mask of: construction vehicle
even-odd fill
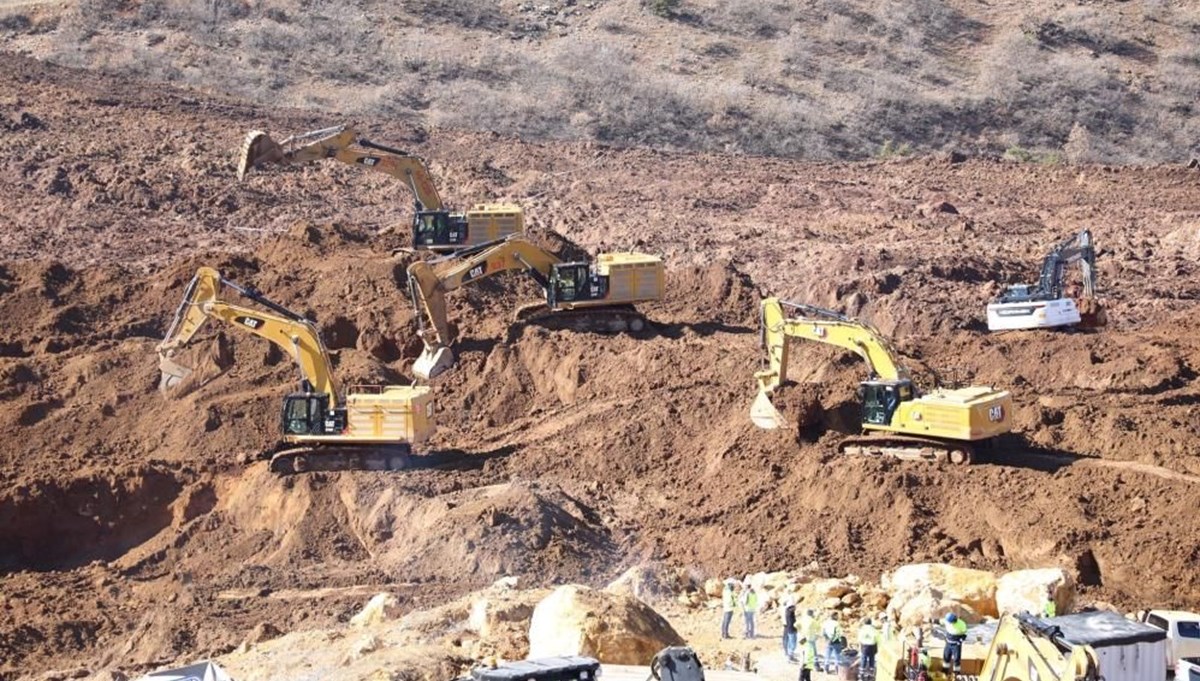
[[[166,335],[157,348],[162,373],[160,389],[167,393],[193,371],[175,361],[178,351],[189,344],[208,319],[215,319],[270,341],[298,365],[300,376],[300,390],[285,396],[282,411],[282,442],[272,450],[270,469],[278,473],[365,468],[375,470],[404,468],[408,464],[412,446],[427,440],[434,432],[432,391],[426,386],[354,386],[343,395],[334,376],[330,356],[313,322],[269,300],[253,289],[243,288],[221,277],[215,269],[201,266],[192,279]],[[229,289],[266,310],[254,309],[222,300],[222,289]]]
[[[876,669],[875,681],[899,681],[919,678],[922,671],[930,681],[961,681],[967,679],[983,681],[1101,681],[1101,664],[1097,650],[1087,642],[1066,635],[1054,620],[1045,620],[1026,614],[1008,614],[1001,617],[982,658],[964,648],[961,666],[953,675],[943,665],[941,645],[945,642],[930,638],[922,650],[918,650],[906,641],[898,641],[881,649]],[[928,660],[927,669],[920,670],[922,658]]]
[[[1138,620],[1166,632],[1166,649],[1165,653],[1168,669],[1172,669],[1178,658],[1200,658],[1200,614],[1192,612],[1171,610],[1151,610],[1140,613]]]
[[[522,271],[530,275],[543,289],[546,301],[518,308],[516,321],[561,323],[577,330],[605,332],[641,331],[647,322],[632,304],[640,302],[661,300],[664,289],[664,265],[659,256],[637,253],[602,253],[592,262],[563,262],[558,257],[524,238],[514,235],[498,242],[463,251],[441,262],[416,261],[408,267],[409,286],[424,347],[412,370],[417,377],[428,380],[444,372],[454,364],[445,300],[446,293],[502,272]]]
[[[1045,257],[1037,286],[1020,284],[1008,287],[998,298],[987,306],[987,325],[991,331],[1063,327],[1079,325],[1087,327],[1097,327],[1106,325],[1106,313],[1096,294],[1095,250],[1090,232],[1086,229],[1055,246]],[[1081,272],[1082,294],[1077,299],[1067,295],[1065,283],[1066,266],[1078,263]]]
[[[953,389],[940,388],[922,395],[886,340],[870,325],[822,308],[787,302],[771,297],[761,301],[762,342],[767,354],[767,369],[755,373],[759,391],[751,407],[751,418],[758,427],[769,429],[785,427],[788,421],[772,404],[772,397],[787,380],[790,338],[816,341],[855,352],[865,360],[872,375],[860,385],[862,435],[844,438],[838,445],[839,452],[894,457],[904,459],[949,461],[959,464],[971,463],[977,446],[1011,430],[1013,404],[1009,392],[982,385]]]
[[[442,201],[423,158],[404,151],[372,142],[362,137],[352,128],[339,126],[295,135],[277,143],[264,131],[251,131],[244,140],[238,163],[238,179],[243,179],[250,169],[269,163],[294,164],[330,159],[383,172],[404,182],[414,193],[415,207],[412,228],[412,246],[414,250],[451,251],[483,244],[524,232],[523,210],[518,206],[507,204],[478,204],[465,213],[451,212]]]

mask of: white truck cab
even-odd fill
[[[1200,614],[1182,611],[1150,610],[1141,614],[1141,621],[1152,626],[1162,629],[1167,632],[1167,670],[1175,670],[1177,661],[1187,658],[1200,658]],[[1176,669],[1176,678],[1191,680],[1188,676],[1182,676]]]

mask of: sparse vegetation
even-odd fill
[[[1005,150],[1003,157],[1006,160],[1024,163],[1037,163],[1049,165],[1054,165],[1062,162],[1062,156],[1058,151],[1036,150],[1027,149],[1019,146],[1012,146]]]
[[[892,139],[887,139],[881,146],[877,154],[877,158],[884,159],[907,156],[912,153],[911,146],[907,143],[896,144]]]
[[[677,11],[682,0],[643,0],[643,4],[654,14],[661,17],[668,18],[672,17]]]
[[[395,5],[349,5],[337,0],[271,0],[253,5],[239,0],[144,0],[132,12],[120,0],[83,0],[58,28],[58,61],[227,90],[264,101],[312,107],[335,106],[341,113],[380,112],[417,121],[541,138],[584,138],[612,144],[823,158],[868,158],[957,149],[1030,160],[1150,162],[1191,158],[1200,150],[1200,50],[1193,39],[1200,13],[1188,5],[1144,0],[1140,19],[1088,6],[1045,9],[1032,6],[1025,16],[995,16],[960,0],[814,0],[803,7],[777,0],[614,0],[610,3],[407,0]],[[122,33],[147,30],[180,38],[120,47]],[[17,47],[27,25],[14,16],[0,25]],[[672,18],[666,24],[646,15]]]
[[[29,17],[24,14],[19,13],[6,16],[0,16],[0,31],[15,32],[27,32],[32,28],[33,24]]]

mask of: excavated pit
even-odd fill
[[[184,485],[172,475],[162,470],[147,469],[130,475],[100,474],[60,481],[50,479],[34,481],[0,492],[0,572],[69,570],[97,561],[113,561],[154,536],[172,523],[173,507]]]

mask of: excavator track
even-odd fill
[[[844,454],[893,458],[903,460],[950,463],[958,465],[968,465],[974,460],[976,451],[972,443],[892,434],[870,434],[845,438],[838,444],[838,452]]]
[[[411,449],[405,445],[383,446],[312,445],[294,446],[285,445],[271,453],[269,468],[271,472],[282,475],[321,471],[325,472],[366,470],[373,471],[404,470],[411,465]]]
[[[514,314],[514,321],[523,324],[535,324],[549,328],[570,330],[579,332],[606,333],[639,332],[648,327],[648,320],[632,305],[597,306],[572,309],[551,310],[545,303],[533,303],[519,307]]]

